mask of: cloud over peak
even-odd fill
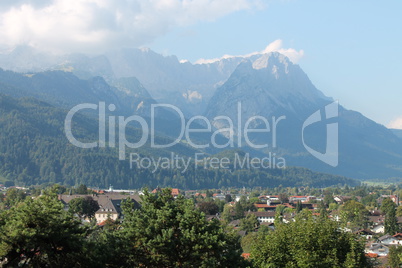
[[[172,27],[190,25],[199,21],[211,21],[236,11],[257,8],[261,6],[260,0],[151,0],[147,1],[137,0],[32,0],[1,0],[0,5],[0,31],[1,35],[0,48],[9,48],[21,45],[27,45],[56,52],[102,52],[109,49],[119,47],[138,47],[148,44],[158,37],[169,31]]]
[[[266,54],[272,52],[278,52],[288,57],[293,63],[297,63],[304,55],[304,50],[300,50],[298,51],[292,48],[283,48],[283,41],[279,39],[276,40],[272,42],[267,46],[263,50],[254,52],[244,55],[239,55],[235,56],[231,55],[225,55],[220,58],[206,59],[200,59],[196,61],[196,64],[206,64],[215,62],[223,59],[236,58],[236,57],[247,58],[256,55]]]
[[[393,129],[402,129],[402,116],[401,116],[397,118],[396,118],[390,122],[389,123],[387,126],[388,128]]]

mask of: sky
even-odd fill
[[[225,55],[244,55],[264,51],[278,51],[288,56],[304,70],[318,89],[326,95],[338,100],[345,108],[355,110],[383,125],[402,129],[402,0],[373,1],[369,0],[202,0],[33,0],[0,0],[0,50],[7,50],[22,44],[54,52],[68,52],[101,53],[109,49],[123,47],[147,47],[164,55],[175,55],[182,60],[188,60],[194,63],[219,58]]]

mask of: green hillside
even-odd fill
[[[284,186],[307,185],[321,187],[339,184],[355,185],[357,181],[338,176],[316,173],[303,168],[271,169],[273,170],[249,169],[238,170],[228,169],[205,169],[201,167],[196,168],[192,159],[186,172],[179,168],[157,168],[154,173],[152,168],[138,168],[134,165],[131,170],[129,160],[119,161],[117,148],[103,148],[83,149],[76,147],[69,143],[64,132],[64,121],[67,111],[52,106],[46,103],[30,98],[15,99],[5,95],[0,95],[0,177],[4,177],[8,184],[14,183],[18,185],[33,185],[51,183],[57,183],[71,185],[84,184],[95,187],[108,187],[110,184],[117,188],[139,188],[145,186],[154,187],[158,185],[191,189],[202,188],[257,186]],[[184,144],[177,144],[168,150],[152,148],[147,144],[137,150],[127,150],[126,154],[135,153],[142,157],[162,157],[169,158],[173,154],[185,159],[193,157],[198,152]],[[74,126],[73,133],[80,141],[87,142],[98,140],[98,124],[96,120],[81,115],[74,118]],[[127,139],[131,141],[139,140],[140,132],[133,128],[127,128]],[[156,141],[162,143],[171,142],[167,138],[157,137]],[[229,154],[226,152],[221,155]]]

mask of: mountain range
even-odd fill
[[[43,185],[58,183],[64,185],[76,185],[85,184],[91,187],[107,188],[111,185],[117,188],[139,189],[143,187],[154,188],[158,186],[186,189],[197,189],[231,187],[276,187],[280,186],[287,187],[305,186],[324,187],[335,185],[359,185],[358,181],[340,176],[320,173],[303,168],[267,169],[257,169],[235,168],[224,169],[196,168],[193,160],[185,171],[179,167],[166,168],[144,167],[135,164],[131,166],[129,161],[119,161],[118,148],[111,147],[86,149],[73,146],[66,138],[64,131],[64,120],[68,111],[39,100],[29,97],[25,97],[17,99],[0,93],[0,182],[8,186],[16,185],[20,186]],[[127,150],[127,153],[133,153],[145,159],[172,158],[191,160],[195,153],[203,153],[185,144],[180,143],[166,149],[154,149],[149,142],[140,148]],[[80,114],[74,120],[73,135],[82,142],[91,142],[98,139],[98,123],[93,117]],[[136,128],[129,126],[126,130],[126,138],[131,141],[138,140],[142,133]],[[173,140],[163,136],[155,135],[156,143],[169,143]],[[229,157],[233,156],[235,152],[228,151],[219,153],[216,157],[224,156]],[[245,152],[239,151],[235,153],[245,156]]]
[[[174,56],[163,56],[148,49],[124,49],[107,52],[103,55],[91,56],[78,54],[68,55],[51,55],[26,47],[19,47],[13,51],[0,55],[0,65],[4,70],[0,70],[0,92],[16,98],[29,96],[66,110],[80,103],[97,103],[101,101],[115,104],[120,114],[128,116],[134,114],[143,116],[149,120],[151,104],[166,103],[178,106],[188,120],[195,116],[205,116],[212,124],[212,131],[220,130],[219,141],[225,144],[232,136],[236,142],[233,146],[260,157],[273,153],[285,159],[287,166],[299,166],[322,172],[360,179],[402,177],[402,141],[398,132],[388,129],[356,112],[339,105],[337,117],[328,121],[322,120],[304,129],[305,121],[317,111],[324,117],[324,108],[334,101],[317,89],[299,65],[293,63],[286,57],[276,52],[242,57],[225,58],[206,64],[196,64],[180,61]],[[306,150],[306,146],[324,154],[326,149],[327,123],[337,123],[339,138],[338,163],[335,167],[318,160]],[[252,144],[267,144],[265,148],[257,149],[244,143],[240,146],[236,135],[227,130],[231,123],[222,119],[223,115],[233,122],[233,130],[236,134],[244,125],[246,120],[254,116],[259,117],[251,123],[250,127],[262,130],[267,127],[263,119],[283,118],[273,132],[272,123],[268,132],[254,133],[249,136]],[[174,111],[168,109],[162,110],[156,116],[159,136],[174,140],[179,132],[181,122]],[[207,143],[211,138],[211,133],[193,135],[199,143]],[[209,148],[203,151],[209,154],[214,154],[226,149]],[[205,122],[194,120],[194,128],[205,128]],[[241,104],[241,116],[242,120],[238,121],[239,103]],[[276,145],[272,140],[274,131]]]

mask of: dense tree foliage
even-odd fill
[[[343,204],[340,208],[340,217],[344,227],[347,227],[353,229],[357,229],[366,228],[367,226],[368,220],[368,216],[369,212],[363,204],[354,200],[349,200]]]
[[[86,228],[80,226],[80,222],[70,214],[63,209],[63,205],[58,201],[55,195],[50,194],[41,196],[35,199],[29,198],[10,209],[1,213],[0,224],[0,257],[7,266],[15,267],[21,265],[28,265],[31,267],[84,267],[89,264],[86,262],[86,258],[81,258],[85,253],[85,238]]]
[[[244,218],[240,220],[240,229],[247,232],[248,233],[252,232],[256,230],[260,224],[255,215],[250,213]]]
[[[401,267],[402,263],[402,247],[400,246],[390,246],[389,248],[388,261],[388,265],[392,268],[397,268]]]
[[[26,193],[22,190],[14,188],[11,188],[7,190],[6,195],[5,202],[4,202],[6,206],[10,207],[15,205],[24,200],[26,196]]]
[[[197,204],[199,210],[203,212],[207,215],[214,215],[218,213],[219,212],[219,208],[217,204],[213,201],[206,201]]]
[[[72,199],[69,203],[69,210],[73,213],[77,214],[80,218],[84,218],[87,217],[91,219],[95,216],[95,212],[99,209],[99,205],[93,198],[89,196],[84,196],[86,197],[80,197]]]
[[[363,245],[356,235],[346,232],[338,222],[329,219],[324,201],[319,204],[319,216],[306,210],[301,210],[296,216],[294,221],[289,221],[287,207],[281,204],[277,208],[277,217],[274,230],[259,223],[255,215],[249,212],[252,198],[241,197],[238,202],[225,204],[221,216],[222,222],[215,219],[208,221],[201,209],[207,211],[218,208],[222,210],[223,201],[212,201],[211,197],[193,199],[189,197],[173,197],[169,188],[153,195],[145,190],[141,208],[135,207],[130,201],[123,202],[123,222],[109,219],[101,226],[83,222],[72,214],[73,209],[70,203],[70,211],[64,209],[56,194],[62,192],[70,192],[70,189],[55,185],[45,190],[37,188],[24,191],[10,191],[11,195],[24,193],[23,198],[16,198],[12,204],[0,213],[0,264],[4,266],[51,267],[369,267],[363,251]],[[350,200],[341,206],[340,212],[344,219],[341,223],[351,228],[351,222],[358,223],[365,215],[365,207],[354,200]],[[367,186],[353,188],[334,188],[330,191],[348,193],[366,191]],[[391,248],[390,263],[396,267],[401,255],[399,251]],[[236,204],[242,216],[235,230],[229,223],[236,214]],[[281,192],[291,195],[296,192],[295,188],[286,188],[281,186],[271,190],[276,193]],[[297,190],[299,194],[316,193],[317,189],[301,188]],[[251,263],[239,255],[243,252],[251,253]],[[396,207],[384,199],[383,204],[384,211],[389,207]],[[240,190],[232,189],[231,194],[246,193],[245,189]],[[246,230],[246,235],[240,240],[238,230]],[[252,196],[259,196],[263,190],[254,190]],[[71,203],[81,204],[82,200],[77,199]]]
[[[242,237],[241,244],[244,253],[250,253],[254,244],[255,244],[257,240],[262,238],[269,234],[269,233],[273,230],[268,227],[263,225],[259,226],[259,227],[257,232],[251,232]]]
[[[327,218],[321,217],[314,218],[309,211],[303,211],[296,216],[295,221],[287,224],[281,223],[276,225],[276,230],[266,235],[260,236],[256,243],[252,246],[251,257],[256,267],[312,267],[316,268],[341,267],[369,267],[363,251],[364,247],[363,243],[359,242],[352,234],[343,232],[339,228],[337,223]]]
[[[68,211],[64,210],[63,205],[54,193],[47,192],[36,198],[28,198],[0,214],[0,263],[7,266],[48,267],[225,267],[241,267],[249,265],[241,256],[240,238],[234,231],[226,230],[218,220],[207,221],[204,213],[197,209],[192,201],[181,196],[176,199],[171,196],[170,189],[166,189],[156,195],[145,192],[140,210],[134,208],[132,203],[128,201],[124,203],[124,222],[122,226],[109,219],[103,227],[94,227],[87,224],[82,225],[80,220]]]
[[[123,225],[124,238],[133,241],[129,249],[128,259],[130,266],[141,267],[241,267],[244,261],[240,255],[241,251],[239,239],[235,233],[226,231],[217,220],[206,221],[205,216],[201,211],[193,209],[194,205],[190,200],[180,196],[175,200],[171,195],[169,188],[156,196],[145,192],[140,210],[135,210],[127,203],[124,208],[125,218]]]
[[[385,214],[384,229],[385,233],[392,235],[393,235],[398,232],[399,232],[399,228],[398,223],[396,216],[396,204],[389,198],[385,198],[382,202],[381,209]]]
[[[393,202],[391,198],[385,198],[382,200],[381,207],[381,211],[385,214],[387,214],[396,209],[397,205]]]
[[[82,194],[80,195],[88,194],[88,190],[86,185],[84,184],[80,184],[75,191],[76,194]]]

